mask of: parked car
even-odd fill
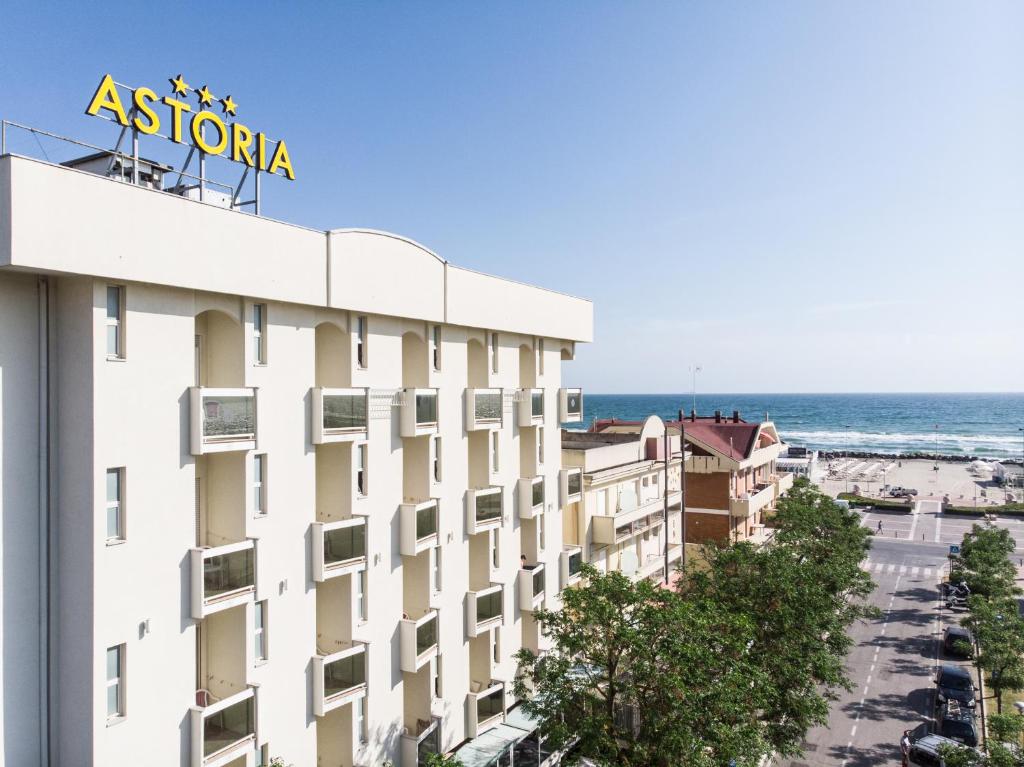
[[[972,657],[973,651],[973,638],[971,632],[966,628],[959,626],[950,626],[945,629],[943,637],[943,646],[946,653],[952,655],[968,658]]]
[[[898,498],[916,496],[918,491],[916,489],[900,487],[901,486],[895,486],[888,489],[890,497]]]
[[[940,735],[926,734],[921,737],[913,739],[907,751],[907,764],[911,767],[945,767],[944,761],[940,755],[941,746],[962,747],[960,742]]]
[[[950,701],[955,701],[965,707],[973,708],[975,704],[975,689],[968,669],[950,664],[943,664],[938,671],[935,681],[937,685],[935,703],[936,707],[940,707]]]
[[[973,710],[961,705],[957,700],[948,700],[942,707],[938,718],[939,732],[943,737],[956,741],[972,748],[978,746],[978,733]]]

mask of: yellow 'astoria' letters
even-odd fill
[[[252,144],[253,138],[253,133],[243,124],[235,122],[232,126],[232,148],[231,159],[237,162],[243,162],[252,168],[255,165],[252,157],[248,149]]]
[[[256,133],[257,145],[256,167],[260,170],[266,170],[266,140],[265,136],[262,132]]]
[[[200,111],[193,119],[191,123],[191,135],[194,143],[201,151],[218,156],[226,149],[228,142],[228,132],[223,122],[215,113],[207,111]],[[208,143],[203,135],[202,126],[205,122],[212,122],[218,133],[218,138],[215,144]]]
[[[100,109],[106,109],[112,112],[121,126],[128,126],[128,119],[118,93],[117,88],[110,74],[106,74],[101,81],[85,113],[92,116],[97,115]]]
[[[171,140],[177,143],[182,143],[181,116],[183,112],[190,112],[191,108],[187,103],[168,97],[164,97],[162,101],[172,109],[172,125]]]
[[[286,177],[290,180],[294,180],[295,176],[285,142],[283,140],[278,143],[269,167],[268,172],[272,174],[279,168],[284,169]]]
[[[139,131],[145,134],[154,134],[158,132],[160,127],[160,119],[149,104],[158,100],[158,96],[150,88],[141,87],[134,90],[133,101],[136,110],[144,115],[148,122],[143,121],[139,116],[133,118],[133,125]]]

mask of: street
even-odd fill
[[[884,764],[900,765],[899,741],[903,732],[931,719],[933,711],[933,675],[938,662],[964,663],[942,657],[940,641],[944,626],[966,614],[962,612],[952,614],[941,605],[937,584],[948,571],[949,544],[959,542],[974,520],[938,514],[938,504],[924,501],[921,514],[862,513],[862,524],[876,532],[880,520],[883,530],[874,537],[870,555],[862,565],[878,585],[870,601],[883,612],[877,620],[852,626],[851,634],[856,644],[849,655],[847,669],[854,688],[849,692],[842,691],[832,706],[828,727],[817,727],[807,734],[804,757],[775,761],[784,767],[810,767],[815,764],[836,767],[866,767]],[[1018,543],[1017,554],[1024,557],[1024,522],[1001,519],[996,523],[1010,529]]]

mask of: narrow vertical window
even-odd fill
[[[356,470],[356,488],[359,496],[366,496],[368,492],[368,445],[364,443],[355,446]]]
[[[500,467],[499,461],[500,457],[499,448],[500,450],[499,434],[498,430],[491,432],[492,454],[491,468],[492,472],[498,472]]]
[[[107,703],[107,720],[115,719],[124,716],[125,711],[124,698],[124,665],[125,645],[123,644],[106,649],[106,681]]]
[[[432,564],[433,568],[432,577],[432,583],[435,591],[440,592],[442,584],[441,565],[442,567],[442,551],[440,545],[433,548],[433,557]]]
[[[268,656],[267,633],[267,601],[261,601],[254,604],[254,626],[253,630],[254,646],[254,658],[257,663],[267,660]]]
[[[499,373],[499,339],[497,333],[491,333],[491,347],[492,369],[493,373]]]
[[[253,304],[252,311],[253,337],[253,359],[255,364],[266,364],[266,304]]]
[[[500,627],[495,627],[493,631],[493,642],[492,646],[493,650],[493,662],[496,664],[500,663],[500,649],[501,645],[500,632]]]
[[[108,358],[124,358],[124,288],[120,286],[107,286],[106,293],[106,320],[107,354]]]
[[[499,531],[493,528],[490,532],[491,556],[491,566],[497,569],[500,565],[499,548]]]
[[[367,621],[366,578],[366,570],[359,571],[355,579],[356,597],[356,614],[359,621]]]
[[[436,372],[441,370],[441,325],[433,325],[432,345],[433,367]]]
[[[356,322],[356,357],[358,368],[367,368],[367,316],[358,316]]]
[[[537,427],[537,460],[538,464],[544,464],[544,426]]]
[[[442,436],[435,436],[433,439],[433,474],[434,482],[442,482]]]
[[[442,658],[440,654],[435,656],[433,666],[433,693],[435,698],[442,698],[442,672],[441,670]]]
[[[537,516],[538,540],[538,549],[542,552],[545,548],[545,530],[546,526],[545,523],[546,515],[542,513]]]
[[[269,744],[265,743],[257,750],[255,767],[270,767]]]
[[[125,537],[124,532],[123,468],[107,469],[106,476],[106,538],[108,542],[122,541]]]
[[[255,454],[253,457],[253,471],[252,490],[253,512],[254,516],[262,516],[267,514],[266,491],[266,470],[267,458],[266,454]]]
[[[359,697],[353,703],[353,724],[355,732],[355,737],[358,743],[365,743],[367,739],[366,706],[366,701],[365,697]]]
[[[537,338],[537,370],[539,376],[544,374],[544,338]]]

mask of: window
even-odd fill
[[[266,364],[266,304],[253,304],[252,310],[253,336],[253,357],[254,363],[259,365]]]
[[[257,663],[267,660],[268,656],[267,631],[266,625],[267,617],[267,601],[255,602],[254,609],[254,658]]]
[[[107,286],[106,293],[106,319],[107,353],[108,358],[124,359],[124,354],[124,321],[124,288],[120,286]]]
[[[255,767],[270,767],[269,744],[265,743],[259,747],[256,753],[256,758]]]
[[[433,326],[432,343],[432,349],[433,367],[435,371],[441,371],[441,326],[437,325]]]
[[[364,443],[355,446],[356,472],[356,488],[359,496],[366,496],[368,493],[368,474],[367,470],[368,456],[368,445]]]
[[[500,565],[499,548],[499,530],[493,529],[489,531],[490,535],[489,540],[491,548],[491,563],[493,568],[498,568]]]
[[[544,374],[544,338],[537,338],[537,370],[539,376]]]
[[[106,538],[108,542],[122,541],[125,537],[124,530],[123,477],[123,468],[107,469],[106,476]]]
[[[253,457],[253,476],[252,480],[253,512],[254,516],[263,516],[267,514],[266,493],[266,468],[267,458],[266,454],[255,454]]]
[[[357,742],[361,744],[367,742],[366,703],[365,697],[359,697],[353,703],[353,720],[354,732]]]
[[[494,430],[491,434],[491,445],[492,449],[491,464],[491,472],[499,472],[499,459],[500,455],[499,450],[499,432]]]
[[[106,658],[107,720],[116,719],[125,715],[124,694],[124,667],[125,645],[121,644],[107,649]]]
[[[433,668],[433,693],[435,698],[442,698],[442,676],[441,669],[442,659],[440,655],[434,657]]]
[[[442,439],[439,435],[432,438],[433,446],[433,477],[435,482],[442,482]]]
[[[356,321],[356,357],[358,368],[367,368],[367,328],[368,322],[366,316],[359,316]]]
[[[500,628],[496,626],[493,632],[492,653],[493,661],[495,664],[500,663]]]
[[[546,515],[542,513],[537,517],[538,539],[538,547],[541,552],[545,549],[545,523]]]
[[[366,576],[366,570],[362,570],[357,573],[354,579],[355,583],[356,594],[355,598],[356,602],[356,615],[358,620],[363,621],[367,621]]]
[[[544,426],[537,427],[537,460],[538,464],[544,464]]]
[[[434,591],[441,591],[442,581],[441,573],[442,555],[442,551],[440,545],[433,548],[433,554],[432,565],[433,569],[432,574],[432,580]]]
[[[491,333],[491,347],[492,369],[492,373],[498,373],[499,369],[499,339],[497,333]]]

